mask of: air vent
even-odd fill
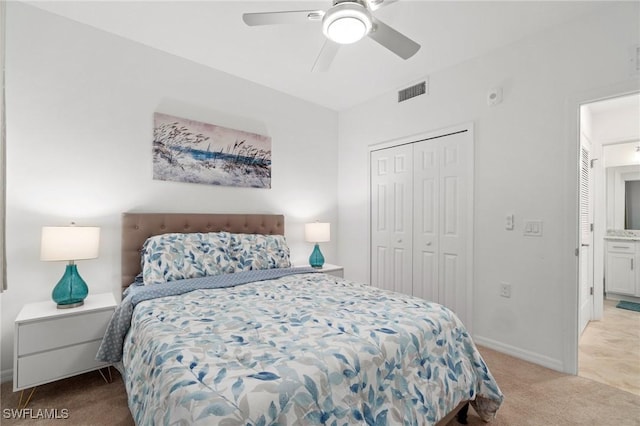
[[[399,91],[398,94],[398,102],[402,102],[420,95],[426,94],[427,90],[426,81],[422,82],[417,84]]]

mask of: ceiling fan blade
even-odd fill
[[[366,0],[367,6],[370,11],[374,11],[379,9],[383,7],[385,7],[398,1],[399,0]]]
[[[323,45],[317,58],[312,68],[312,72],[326,72],[329,68],[339,49],[340,45],[327,39]]]
[[[299,24],[311,21],[321,20],[325,12],[321,10],[302,10],[298,11],[267,12],[251,13],[243,13],[243,21],[249,26],[271,25],[282,24]]]
[[[414,55],[421,47],[419,44],[405,36],[396,30],[372,16],[373,27],[368,36],[405,60]]]

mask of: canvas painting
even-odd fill
[[[159,180],[241,187],[271,188],[271,137],[159,113],[154,113],[153,166],[153,178]]]

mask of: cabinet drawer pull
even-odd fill
[[[613,246],[613,248],[618,249],[629,249],[632,247],[628,246]]]
[[[634,268],[634,259],[630,259],[631,261],[631,270],[635,269]]]

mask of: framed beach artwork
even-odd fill
[[[153,162],[153,179],[160,180],[226,186],[264,188],[271,188],[271,137],[159,113],[154,113]]]

